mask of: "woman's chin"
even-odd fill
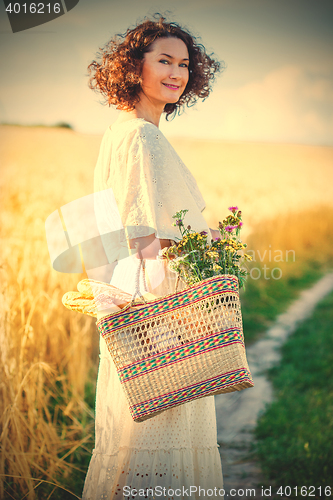
[[[174,104],[178,102],[180,98],[180,96],[176,97],[176,95],[173,99],[171,98],[170,100],[170,97],[167,103],[166,101],[166,105],[169,104]]]

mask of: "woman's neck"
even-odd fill
[[[164,104],[155,104],[149,101],[143,93],[140,97],[140,101],[135,105],[135,109],[131,111],[121,111],[121,112],[116,122],[117,124],[133,119],[138,118],[142,118],[147,121],[153,123],[157,127],[159,127],[159,121],[164,109]]]
[[[140,100],[135,106],[135,110],[133,110],[137,118],[142,118],[150,122],[159,127],[159,121],[164,109],[164,104],[161,104],[155,105],[148,100],[144,95],[140,95]]]

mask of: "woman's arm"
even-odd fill
[[[134,238],[129,240],[130,248],[135,250],[137,242],[139,245],[137,251],[136,257],[142,259],[152,259],[156,260],[159,251],[163,248],[171,246],[173,244],[173,240],[165,239],[160,239],[155,237],[155,233],[145,237]]]
[[[211,232],[212,238],[214,241],[216,237],[217,238],[221,239],[221,235],[219,231],[217,230],[216,230],[209,228]]]
[[[175,242],[169,239],[160,239],[155,237],[155,233],[145,237],[140,237],[129,240],[130,248],[135,250],[137,242],[139,245],[137,255],[136,253],[137,258],[144,259],[152,259],[156,260],[159,250],[163,249],[163,248],[172,246]],[[214,241],[216,237],[217,238],[221,239],[221,235],[219,231],[209,228],[211,233],[211,237]]]

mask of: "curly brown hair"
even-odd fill
[[[189,78],[186,88],[177,102],[166,104],[164,110],[166,116],[179,114],[187,106],[193,106],[198,100],[207,98],[210,93],[216,72],[224,69],[223,63],[211,58],[215,54],[208,55],[203,45],[197,42],[196,38],[178,24],[174,22],[165,22],[165,18],[159,14],[155,14],[152,20],[145,18],[143,22],[132,29],[128,29],[125,34],[117,35],[104,45],[97,54],[97,59],[88,66],[89,76],[89,88],[101,93],[105,98],[104,104],[116,105],[118,109],[130,111],[134,109],[136,104],[139,100],[139,93],[142,81],[141,72],[144,54],[150,50],[150,46],[156,39],[172,37],[178,38],[186,44],[189,55]]]

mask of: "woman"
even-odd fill
[[[130,249],[139,244],[139,253],[119,260],[110,283],[133,294],[139,257],[145,259],[147,291],[159,296],[174,292],[175,275],[168,270],[166,262],[156,259],[159,251],[180,236],[178,228],[174,227],[172,216],[181,209],[189,209],[185,220],[196,231],[210,230],[202,214],[205,204],[194,178],[158,128],[161,114],[169,115],[209,95],[211,82],[220,65],[207,55],[203,46],[197,44],[194,38],[175,23],[167,23],[163,17],[156,20],[147,20],[122,36],[112,40],[101,50],[99,62],[95,61],[88,67],[91,74],[90,87],[102,93],[110,104],[116,105],[121,111],[117,120],[104,134],[95,173],[95,191],[112,189],[123,226],[131,229]],[[101,349],[96,401],[96,443],[84,486],[83,499],[147,498],[199,498],[199,488],[216,491],[210,498],[222,498],[222,473],[216,435],[215,403],[213,396],[199,399],[167,411],[141,423],[133,421],[113,363],[106,348],[105,341],[101,338],[100,345]],[[104,223],[108,221],[110,211],[105,206],[103,211]],[[140,288],[144,291],[144,281],[141,276]],[[220,233],[212,231],[214,237]]]

